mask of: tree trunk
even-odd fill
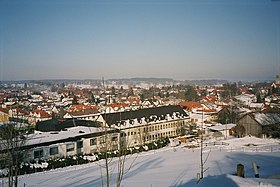
[[[105,159],[105,163],[106,167],[105,165],[106,169],[106,187],[109,187],[109,172],[108,159],[107,150],[106,148]]]

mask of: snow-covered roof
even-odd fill
[[[221,131],[229,129],[231,129],[237,125],[235,124],[226,124],[224,125],[217,125],[209,127],[208,128],[208,129],[216,131]]]
[[[206,121],[209,117],[211,115],[205,114],[204,113],[202,117],[202,114],[192,113],[190,113],[190,118],[194,118],[200,120],[198,121],[202,121],[203,118],[203,121]]]
[[[268,125],[280,123],[280,114],[278,113],[252,113],[252,114],[254,118],[259,124],[264,125]]]
[[[26,145],[33,145],[40,144],[48,142],[52,142],[66,139],[78,137],[82,135],[87,135],[100,132],[104,131],[100,128],[94,127],[76,126],[78,127],[67,128],[67,130],[59,131],[45,132],[35,131],[35,133],[27,136],[27,140]]]
[[[262,103],[251,103],[250,102],[249,107],[254,108],[262,108],[264,104]]]
[[[163,107],[146,108],[137,110],[133,110],[116,113],[101,114],[103,118],[109,126],[119,129],[120,128],[122,129],[145,125],[155,123],[170,121],[181,119],[185,119],[189,118],[188,114],[179,106],[161,106]]]
[[[248,105],[254,101],[256,97],[254,94],[242,94],[234,97],[236,98],[236,99],[245,104]]]

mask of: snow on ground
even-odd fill
[[[191,149],[183,148],[184,144],[178,147],[168,147],[160,149],[127,156],[126,165],[126,170],[131,166],[130,170],[126,172],[121,186],[128,187],[160,187],[211,186],[243,187],[260,186],[280,186],[280,179],[267,179],[271,176],[280,174],[280,141],[271,139],[260,139],[252,137],[245,137],[245,138],[225,140],[220,140],[228,143],[228,145],[218,145],[220,146],[208,145],[205,149],[204,154],[204,158],[209,154],[205,167],[206,171],[202,180],[197,185],[196,177],[199,172],[200,148]],[[102,186],[102,179],[105,187],[105,179],[104,160],[97,162],[83,165],[67,167],[44,172],[21,176],[19,178],[19,186],[33,187],[37,186],[44,187],[50,186],[55,187],[60,187],[65,186],[98,187]],[[115,186],[117,158],[110,162],[110,169],[111,175],[110,186]],[[241,178],[233,175],[236,171],[236,167],[239,163],[243,164],[245,169],[245,178]],[[252,162],[258,163],[260,178],[254,178]],[[259,145],[257,146],[243,146],[249,144]],[[267,148],[273,147],[272,151]]]

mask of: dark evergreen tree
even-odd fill
[[[72,101],[72,104],[78,104],[77,96],[75,94]]]
[[[134,96],[134,92],[132,87],[129,87],[128,94],[128,96]]]
[[[255,102],[259,103],[262,103],[263,101],[259,92],[256,94],[257,101]]]
[[[114,95],[116,94],[115,87],[113,85],[111,89],[111,94]]]
[[[189,101],[198,101],[199,97],[197,93],[192,86],[187,86],[187,91],[185,93],[185,99]]]

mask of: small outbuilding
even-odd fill
[[[237,122],[237,126],[236,131],[237,129],[237,135],[240,137],[248,135],[250,135],[258,137],[263,137],[270,136],[274,137],[278,135],[276,134],[279,133],[280,127],[280,113],[271,113],[253,112],[255,113],[250,113],[246,114],[240,118]]]

